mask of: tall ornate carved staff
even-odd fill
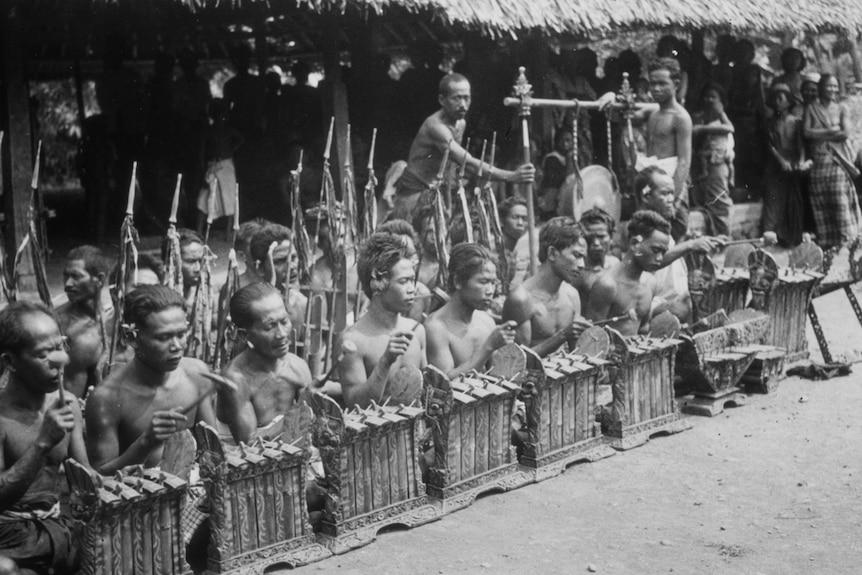
[[[175,291],[180,295],[184,295],[180,242],[179,235],[176,228],[179,199],[181,191],[182,179],[182,175],[178,173],[177,182],[173,196],[168,228],[166,233],[167,251],[165,261],[166,268],[165,285]]]
[[[130,260],[135,274],[137,274],[137,260],[139,236],[133,221],[134,214],[137,162],[134,162],[130,181],[126,213],[121,228],[117,283],[114,287],[114,323],[112,329],[112,336],[108,362],[105,367],[106,375],[110,372],[113,365],[113,360],[117,349],[120,344],[122,320]]]
[[[522,142],[523,162],[528,164],[532,162],[529,129],[531,111],[532,85],[527,82],[524,67],[519,67],[519,75],[514,86],[514,95],[520,100],[519,113],[522,126]],[[529,263],[531,275],[536,273],[538,248],[536,244],[535,229],[535,213],[533,189],[532,183],[527,183],[524,187],[528,211],[528,234],[530,259]]]

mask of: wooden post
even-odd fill
[[[857,40],[857,34],[856,30],[846,30],[846,37],[848,41],[850,54],[852,62],[855,80],[858,83],[862,83],[862,56],[861,58]]]
[[[0,2],[0,52],[3,90],[0,94],[0,124],[5,132],[4,148],[10,151],[2,156],[3,198],[6,221],[6,253],[13,258],[17,247],[28,232],[31,176],[33,165],[28,83],[26,65],[27,60],[24,41],[28,24],[24,16],[8,1]],[[19,266],[20,279],[19,288],[22,292],[35,293],[36,287],[33,263],[26,255]]]
[[[325,16],[324,25],[324,32],[323,56],[325,81],[327,89],[324,112],[324,118],[335,117],[335,130],[334,141],[336,149],[335,159],[332,163],[333,179],[336,183],[336,190],[341,191],[342,171],[348,152],[348,148],[346,140],[347,126],[349,121],[347,91],[341,74],[339,39],[341,35],[339,24],[340,20],[339,16],[333,13]],[[331,106],[331,113],[327,113],[326,106]]]

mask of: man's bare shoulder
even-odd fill
[[[598,274],[592,286],[591,293],[595,293],[612,294],[616,292],[617,288],[617,279],[616,277],[615,268],[611,268],[603,273]]]

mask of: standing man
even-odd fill
[[[475,243],[462,243],[453,247],[449,262],[449,284],[450,300],[441,308],[430,316],[425,323],[428,346],[428,362],[441,370],[451,379],[472,370],[482,370],[495,350],[514,341],[514,321],[507,322],[500,326],[496,326],[494,320],[486,311],[491,304],[497,282],[496,269],[491,253],[484,247]]]
[[[58,393],[62,369],[69,361],[60,329],[50,310],[40,303],[14,302],[0,312],[0,357],[9,375],[8,383],[0,392],[0,551],[7,560],[1,563],[12,572],[66,574],[76,572],[76,552],[71,519],[60,516],[59,493],[59,466],[68,456],[89,467],[83,441],[81,413],[76,399],[67,393],[62,401]]]
[[[469,175],[478,173],[481,161],[471,156],[461,145],[466,125],[466,116],[471,104],[471,87],[469,81],[461,74],[453,73],[445,76],[440,80],[438,99],[441,109],[425,119],[410,148],[407,167],[398,182],[392,218],[409,219],[421,193],[427,190],[432,184],[440,168],[445,151],[449,148],[451,165],[466,164]],[[512,171],[490,167],[490,180],[517,183],[533,182],[536,169],[530,164],[525,164]]]
[[[93,246],[86,245],[75,248],[68,253],[63,273],[64,289],[69,301],[57,309],[57,317],[62,331],[68,339],[70,360],[64,371],[64,384],[66,389],[77,397],[82,398],[88,387],[96,385],[101,379],[99,364],[103,355],[105,342],[101,341],[106,331],[106,326],[101,298],[103,288],[108,270],[108,264],[100,249]]]
[[[109,475],[129,465],[141,464],[147,467],[159,465],[165,442],[172,434],[185,430],[198,421],[203,421],[215,427],[216,423],[211,402],[206,399],[197,404],[201,396],[210,392],[213,385],[202,376],[210,371],[204,362],[183,356],[188,334],[188,325],[182,297],[166,286],[143,285],[126,295],[123,319],[127,327],[126,338],[135,355],[130,362],[114,370],[107,379],[89,395],[86,407],[87,449],[94,468],[103,475]]]
[[[578,292],[573,286],[583,269],[586,246],[574,219],[569,217],[558,217],[550,219],[539,235],[539,257],[540,265],[535,275],[510,292],[504,304],[502,321],[514,321],[517,326],[515,339],[517,343],[531,347],[537,354],[543,357],[555,351],[568,341],[574,341],[589,324],[581,320],[581,306]]]
[[[363,290],[370,301],[368,312],[336,338],[335,349],[342,358],[338,371],[345,407],[367,408],[373,401],[380,404],[388,400],[393,404],[408,403],[420,396],[422,384],[420,370],[427,365],[425,328],[406,316],[414,303],[416,276],[409,249],[404,241],[391,235],[373,234],[367,241],[359,257],[359,276]]]
[[[297,356],[289,352],[291,337],[291,323],[279,290],[267,283],[259,282],[248,285],[236,292],[230,302],[231,318],[247,342],[247,348],[234,358],[225,370],[225,376],[237,385],[237,391],[220,388],[218,406],[220,419],[228,424],[235,441],[247,443],[254,439],[257,430],[270,424],[278,415],[285,414],[300,395],[313,381],[308,365]]]
[[[616,256],[609,254],[610,245],[615,231],[616,223],[612,216],[600,208],[594,208],[582,214],[579,224],[585,238],[587,246],[585,268],[574,284],[579,293],[582,307],[585,311],[588,305],[589,292],[599,275],[620,261]]]

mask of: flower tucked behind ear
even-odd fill
[[[388,273],[382,272],[377,269],[372,269],[370,285],[372,293],[378,293],[384,291],[389,285]]]
[[[136,337],[138,332],[135,323],[128,324],[124,323],[121,326],[121,330],[122,336],[124,341],[129,342],[133,341]]]

